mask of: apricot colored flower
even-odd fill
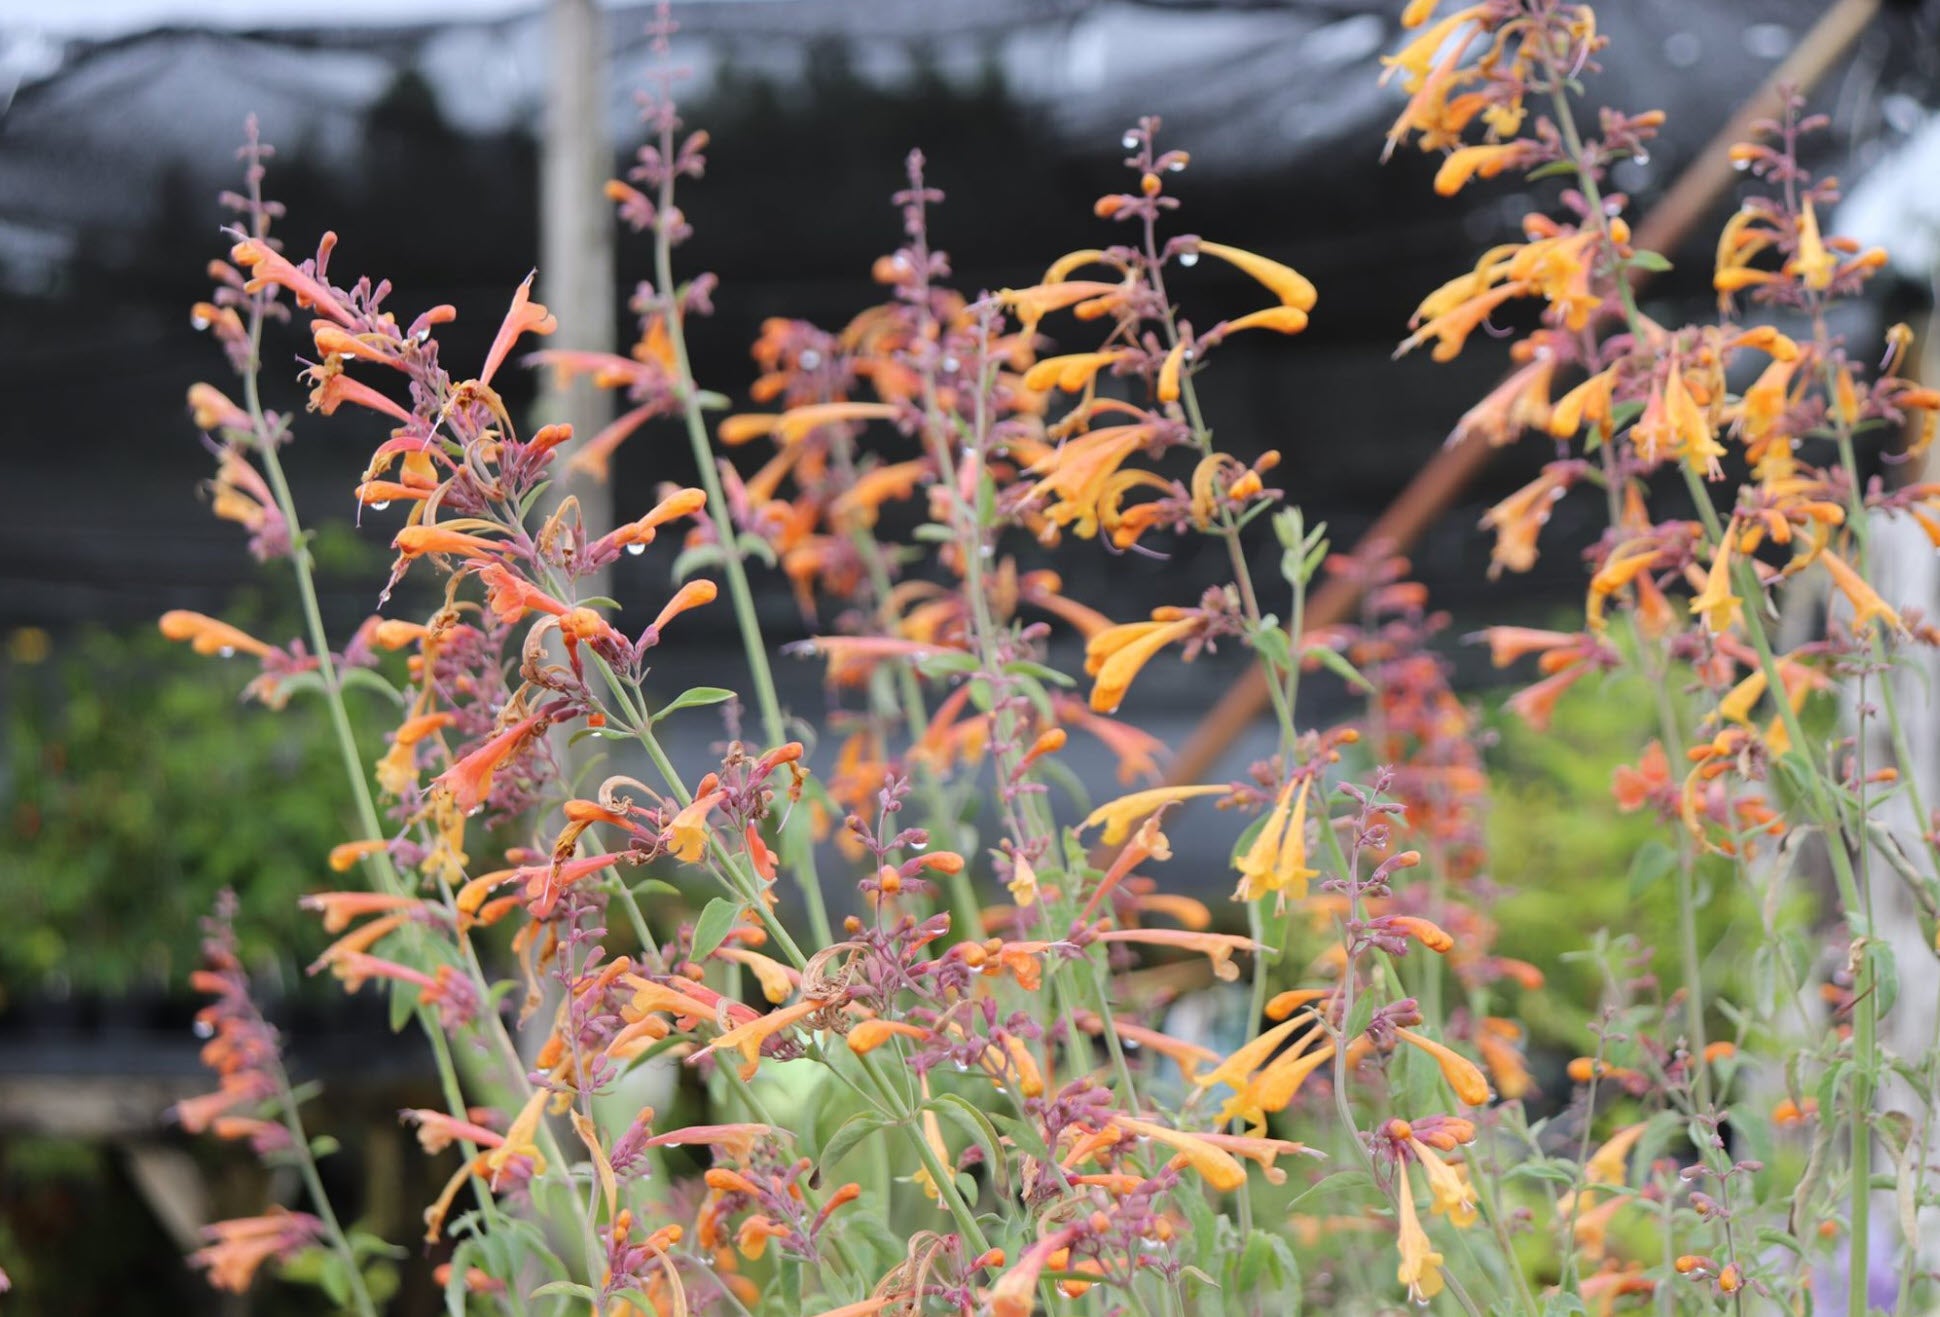
[[[1905,625],[1897,611],[1885,602],[1862,576],[1836,554],[1828,550],[1820,555],[1835,585],[1853,609],[1851,624],[1855,631],[1864,630],[1877,618],[1896,631],[1905,631]]]
[[[184,610],[171,610],[163,615],[159,624],[163,636],[172,641],[189,641],[195,653],[207,656],[227,656],[237,653],[245,653],[261,659],[273,652],[269,645],[228,624],[200,613]]]
[[[1113,713],[1118,709],[1131,683],[1146,664],[1166,646],[1189,639],[1202,625],[1197,617],[1187,616],[1123,624],[1099,633],[1087,642],[1085,672],[1095,679],[1089,702],[1094,712]]]
[[[1446,1046],[1408,1029],[1395,1029],[1396,1036],[1423,1051],[1434,1059],[1444,1078],[1459,1100],[1468,1106],[1479,1107],[1489,1102],[1489,1087],[1486,1077],[1475,1064]]]
[[[1234,266],[1260,283],[1276,296],[1282,306],[1309,314],[1317,302],[1317,292],[1313,284],[1296,270],[1281,263],[1245,250],[1218,243],[1201,241],[1197,246],[1199,254],[1212,256]]]
[[[488,385],[518,339],[524,334],[549,335],[557,329],[557,320],[543,305],[531,300],[530,291],[536,273],[529,273],[517,289],[510,307],[495,336],[477,380],[480,385]]]
[[[1703,590],[1690,601],[1690,611],[1703,619],[1706,629],[1715,635],[1729,630],[1742,616],[1743,601],[1732,592],[1730,574],[1734,522],[1725,531],[1714,553]]]

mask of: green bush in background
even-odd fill
[[[11,996],[177,989],[197,958],[200,922],[220,888],[234,887],[248,913],[245,950],[252,962],[303,964],[323,945],[316,920],[297,909],[297,897],[322,885],[328,849],[353,835],[348,791],[323,707],[299,698],[275,715],[237,701],[255,668],[251,659],[203,659],[147,630],[126,636],[93,630],[54,640],[30,631],[15,633],[0,671],[0,715],[4,715],[4,780],[0,780],[0,862],[9,892],[9,917],[0,923],[0,983]],[[374,725],[364,728],[366,745],[379,744]]]

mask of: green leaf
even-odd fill
[[[1896,958],[1890,944],[1883,941],[1874,940],[1867,943],[1867,958],[1871,970],[1877,1004],[1877,1017],[1884,1017],[1897,1001],[1899,986]]]
[[[744,558],[751,557],[759,559],[770,568],[776,567],[778,560],[774,548],[768,541],[750,532],[744,532],[736,539],[736,545]]]
[[[309,1146],[310,1154],[313,1160],[320,1161],[338,1152],[341,1146],[338,1140],[334,1137],[326,1134],[316,1136],[310,1139]]]
[[[1064,687],[1076,686],[1076,680],[1068,674],[1041,663],[1024,659],[1018,659],[1005,664],[1002,670],[1005,674],[1011,675],[1028,676]]]
[[[695,927],[691,957],[696,962],[702,962],[719,947],[738,919],[741,909],[741,903],[725,897],[716,897],[704,907]]]
[[[683,581],[696,571],[703,568],[720,566],[726,561],[719,544],[708,543],[684,550],[677,556],[672,566],[672,578],[676,581]]]
[[[401,1033],[414,1016],[418,1002],[417,989],[403,983],[392,982],[389,1005],[389,1025],[393,1033]]]
[[[1000,1136],[986,1113],[958,1093],[945,1092],[938,1095],[925,1105],[939,1114],[950,1118],[964,1129],[983,1151],[986,1165],[992,1172],[995,1189],[1000,1196],[1008,1197],[1007,1164],[1001,1146]]]
[[[1655,272],[1663,272],[1672,269],[1672,263],[1662,254],[1647,250],[1639,250],[1634,253],[1627,263],[1630,267]]]
[[[1350,685],[1372,694],[1376,687],[1344,657],[1327,646],[1316,645],[1303,648],[1301,656],[1303,661],[1310,658],[1315,659]]]
[[[824,1169],[834,1166],[865,1139],[888,1124],[873,1112],[864,1111],[851,1117],[830,1136],[821,1153],[821,1165]]]
[[[979,664],[978,657],[965,651],[949,650],[928,655],[915,663],[917,671],[926,677],[936,679],[967,673],[975,670]]]
[[[527,1294],[529,1298],[548,1297],[555,1295],[566,1295],[593,1301],[597,1299],[597,1294],[591,1287],[583,1283],[566,1280],[559,1280],[545,1283]]]
[[[680,693],[667,705],[652,716],[652,721],[657,722],[675,711],[686,708],[707,706],[720,704],[736,698],[736,692],[726,688],[714,687],[694,687]]]
[[[1658,884],[1670,877],[1677,864],[1677,852],[1661,841],[1653,838],[1645,842],[1634,854],[1628,876],[1628,893],[1633,901],[1641,897]]]

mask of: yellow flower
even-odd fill
[[[1282,903],[1290,896],[1297,901],[1306,897],[1309,879],[1319,873],[1306,865],[1306,817],[1311,778],[1302,778],[1298,784],[1288,782],[1254,841],[1236,865],[1242,877],[1234,898],[1250,902],[1270,892],[1278,894]]]
[[[1444,1283],[1441,1271],[1444,1255],[1434,1250],[1418,1218],[1408,1177],[1404,1174],[1397,1177],[1398,1205],[1398,1246],[1401,1258],[1396,1278],[1408,1288],[1409,1296],[1416,1303],[1425,1304],[1442,1291]]]
[[[1080,825],[1080,830],[1102,825],[1106,828],[1099,841],[1106,846],[1117,846],[1129,836],[1133,827],[1151,817],[1169,805],[1192,798],[1226,793],[1228,788],[1221,785],[1190,785],[1154,788],[1128,794],[1097,807]]]
[[[1446,1216],[1457,1227],[1467,1227],[1477,1219],[1477,1194],[1465,1174],[1465,1169],[1452,1166],[1439,1155],[1434,1148],[1411,1136],[1408,1141],[1426,1173],[1433,1198],[1432,1212]]]
[[[668,826],[665,841],[668,851],[685,863],[699,862],[708,840],[707,815],[723,796],[723,791],[715,790],[700,795],[678,812]]]
[[[1742,600],[1732,593],[1730,579],[1730,561],[1734,522],[1727,528],[1713,557],[1703,591],[1691,600],[1690,612],[1703,618],[1706,629],[1713,634],[1719,634],[1729,629],[1742,615]]]
[[[1837,262],[1823,242],[1812,202],[1808,199],[1804,204],[1798,226],[1797,253],[1788,268],[1788,272],[1799,276],[1807,289],[1821,291],[1829,287]]]

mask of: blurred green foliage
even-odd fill
[[[323,706],[300,697],[279,713],[240,703],[237,694],[255,673],[251,659],[204,659],[150,631],[124,636],[94,630],[50,642],[36,632],[17,635],[0,673],[5,738],[4,781],[0,781],[0,861],[10,893],[10,918],[0,922],[0,981],[11,995],[30,995],[50,988],[105,993],[178,985],[198,956],[199,922],[222,887],[236,888],[247,914],[245,951],[250,959],[302,964],[322,946],[316,920],[297,909],[298,895],[324,885],[326,851],[354,834],[348,790]],[[264,625],[258,634],[276,638],[286,632]],[[226,614],[249,626],[245,609]],[[373,725],[364,744],[377,744]]]
[[[1528,960],[1545,970],[1549,990],[1521,998],[1523,1021],[1534,1039],[1573,1048],[1592,1041],[1585,1025],[1596,1018],[1602,996],[1601,970],[1594,957],[1563,954],[1588,947],[1598,930],[1629,934],[1652,953],[1650,967],[1667,995],[1682,985],[1675,875],[1676,823],[1664,823],[1651,810],[1622,814],[1611,793],[1616,768],[1635,764],[1659,731],[1656,698],[1640,678],[1623,676],[1584,682],[1558,702],[1550,729],[1539,734],[1502,706],[1507,691],[1489,693],[1479,703],[1488,711],[1492,876],[1512,891],[1492,912],[1500,924],[1500,953]],[[1718,997],[1743,1002],[1748,989],[1745,963],[1735,955],[1758,925],[1756,903],[1728,859],[1707,855],[1695,868],[1699,945],[1710,948],[1705,976],[1715,1026]],[[1802,892],[1786,903],[1784,919],[1789,924],[1804,916],[1809,900]],[[1824,725],[1829,711],[1808,707],[1807,725]],[[1681,781],[1687,765],[1671,763],[1672,779]]]

